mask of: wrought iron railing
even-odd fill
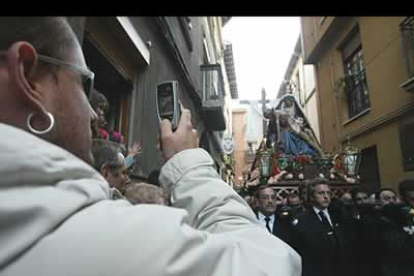
[[[364,111],[370,107],[370,103],[366,78],[365,69],[357,74],[349,75],[345,77],[346,89],[348,99],[349,111],[349,117],[351,118],[359,114]]]
[[[282,201],[288,197],[288,195],[294,192],[298,192],[298,187],[300,183],[301,182],[293,183],[286,183],[280,182],[282,183],[273,184],[271,185],[274,190],[276,194],[276,197],[278,201]],[[339,182],[335,184],[330,184],[330,188],[332,192],[332,196],[338,198],[345,192],[349,192],[354,188],[360,184],[340,183]]]

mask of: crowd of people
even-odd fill
[[[414,274],[414,181],[409,180],[399,183],[399,194],[389,188],[370,195],[360,187],[335,198],[328,183],[321,179],[300,184],[298,191],[284,195],[280,203],[272,186],[252,184],[258,188],[255,194],[243,200],[216,172],[212,157],[198,146],[198,135],[191,123],[191,112],[183,107],[179,124],[175,132],[167,119],[159,123],[160,141],[165,162],[161,169],[151,172],[146,183],[131,181],[129,175],[142,149],[137,142],[128,147],[122,133],[108,129],[106,118],[108,100],[93,87],[94,74],[88,69],[79,43],[66,19],[61,17],[0,17],[0,132],[4,138],[0,144],[0,255],[0,275],[14,276],[27,275],[151,275],[155,276],[208,275],[238,276],[263,275],[315,276],[357,275],[404,276]],[[251,174],[257,177],[258,170]]]
[[[103,105],[94,108],[93,73],[88,68],[80,45],[66,18],[59,17],[0,17],[0,132],[4,138],[0,143],[0,275],[14,276],[29,275],[146,275],[159,276],[198,275],[288,275],[301,276],[301,260],[296,251],[262,227],[247,203],[216,173],[212,157],[198,146],[198,134],[191,124],[191,112],[183,107],[179,125],[174,132],[168,119],[160,122],[160,141],[165,162],[159,173],[152,173],[150,182],[159,182],[164,191],[138,183],[128,185],[129,178],[125,170],[125,154],[118,147],[123,143],[121,135],[112,135],[116,141],[109,141],[111,134],[96,122],[106,113]],[[155,204],[140,204],[161,196],[167,200],[156,200]],[[101,136],[98,141],[92,141],[92,134]],[[130,196],[131,203],[123,198]]]
[[[163,190],[159,185],[157,178],[159,171],[155,170],[151,172],[146,183],[139,183],[131,182],[129,175],[133,169],[137,157],[141,152],[141,145],[137,142],[127,149],[123,135],[108,128],[108,124],[105,117],[109,108],[109,103],[106,97],[95,89],[93,88],[90,103],[92,108],[99,118],[91,123],[92,134],[92,154],[94,158],[94,167],[107,181],[111,189],[111,197],[114,199],[126,199],[134,204],[144,203],[149,204],[149,203],[165,205],[166,201]]]
[[[269,232],[280,238],[294,248],[302,256],[302,276],[327,276],[338,275],[377,276],[413,275],[414,271],[414,180],[407,180],[399,183],[399,195],[395,190],[385,188],[370,195],[361,185],[335,198],[328,183],[321,178],[310,182],[303,182],[299,187],[299,192],[294,191],[286,197],[286,201],[278,200],[274,189],[270,186],[264,186],[258,187],[253,196],[245,197],[261,224],[267,228]]]

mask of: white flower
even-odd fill
[[[324,178],[325,177],[324,174],[320,173],[319,176],[320,178]]]
[[[348,183],[354,183],[357,181],[353,178],[347,177],[345,178]]]
[[[331,179],[335,179],[335,175],[333,174],[331,174],[330,177]]]
[[[273,178],[277,181],[281,178],[281,177],[287,173],[284,169],[283,171],[282,171]]]
[[[304,180],[304,174],[302,173],[301,172],[298,176],[298,178],[302,180],[303,178]]]
[[[286,178],[287,179],[293,179],[293,173],[292,175],[291,173],[287,175]]]

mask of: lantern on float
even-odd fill
[[[361,162],[361,150],[355,147],[350,145],[350,140],[348,137],[348,145],[345,149],[343,153],[343,163],[345,168],[347,172],[347,175],[351,177],[355,177],[358,175],[360,162]]]
[[[269,150],[263,149],[265,150],[260,150],[259,154],[260,168],[261,175],[263,178],[267,178],[270,176],[271,160],[271,154]]]

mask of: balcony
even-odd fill
[[[370,109],[370,101],[367,83],[366,77],[365,70],[355,75],[346,75],[345,78],[346,91],[348,102],[348,109],[349,117],[351,120],[356,117],[365,112],[365,111]]]
[[[224,85],[222,73],[220,64],[214,64],[210,65],[201,65],[200,68],[202,75],[202,100],[203,98],[202,106],[202,110],[203,118],[208,129],[214,131],[223,131],[226,129],[226,125],[224,113]]]

